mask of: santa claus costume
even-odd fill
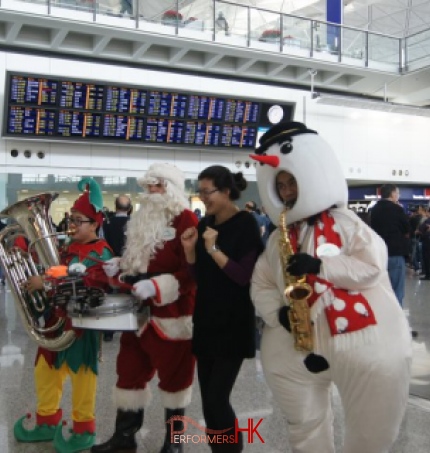
[[[15,438],[20,442],[36,442],[54,440],[54,448],[59,453],[71,453],[85,450],[91,447],[95,440],[95,405],[98,365],[99,331],[75,329],[75,341],[65,349],[58,352],[39,347],[37,352],[35,370],[35,380],[37,400],[36,425],[33,430],[26,428],[23,423],[24,417],[18,420],[14,427]],[[86,271],[82,278],[85,286],[108,289],[108,282],[99,260],[106,261],[114,255],[106,241],[97,237],[97,229],[103,222],[102,209],[103,205],[101,191],[96,181],[91,178],[84,178],[77,187],[85,192],[77,199],[71,209],[75,228],[71,243],[61,251],[61,262],[67,266],[78,265]],[[66,441],[63,437],[61,428],[62,412],[60,406],[64,383],[67,377],[71,378],[72,388],[72,411],[73,423],[72,434]],[[51,310],[45,313],[47,326],[55,324],[58,319],[55,313]],[[64,325],[64,330],[72,329],[70,319],[68,318]]]
[[[143,424],[144,411],[150,400],[149,383],[157,371],[159,379],[158,385],[165,410],[166,423],[172,417],[183,417],[185,408],[190,402],[195,363],[191,350],[192,314],[194,309],[195,285],[189,273],[180,239],[181,235],[187,228],[197,225],[197,218],[188,208],[189,204],[184,192],[184,175],[176,166],[160,163],[151,165],[144,177],[137,182],[146,190],[141,196],[141,207],[131,218],[127,227],[126,247],[122,258],[114,260],[104,267],[110,276],[119,266],[124,277],[132,277],[135,281],[133,293],[149,307],[150,314],[138,332],[126,332],[122,334],[117,363],[118,380],[113,395],[117,412],[114,436],[106,442],[91,449],[93,453],[135,452],[137,447],[135,434]],[[182,445],[172,443],[171,429],[179,430],[183,424],[180,420],[166,425],[166,436],[161,452],[165,453],[182,452]]]
[[[280,123],[264,134],[254,157],[258,161],[257,176],[260,197],[272,221],[278,225],[286,201],[288,205],[286,219],[288,240],[293,250],[285,268],[280,257],[280,230],[273,233],[254,270],[252,285],[252,298],[265,323],[261,347],[262,363],[267,381],[288,419],[289,440],[294,453],[334,453],[333,420],[330,391],[332,384],[336,385],[343,405],[345,420],[344,453],[387,453],[397,436],[408,398],[411,355],[411,339],[406,318],[393,293],[387,273],[387,251],[384,241],[351,211],[347,209],[347,186],[340,166],[332,150],[316,133],[300,123]],[[314,337],[313,349],[307,353],[296,350],[289,317],[290,301],[284,294],[286,277],[303,275],[313,291],[307,302],[310,308],[311,331]],[[289,185],[295,186],[296,198],[288,200]]]

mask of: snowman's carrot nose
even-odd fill
[[[269,165],[275,168],[279,167],[279,156],[257,155],[252,154],[248,156],[261,163]]]

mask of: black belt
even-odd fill
[[[123,275],[121,278],[124,282],[130,285],[134,285],[136,283],[141,280],[146,280],[163,274],[160,272],[156,273],[142,273],[135,275]]]

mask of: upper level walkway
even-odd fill
[[[319,71],[314,83],[321,88],[381,96],[383,87],[394,83],[400,76],[415,72],[427,71],[430,66],[430,29],[405,38],[394,37],[320,21],[217,0],[204,4],[210,6],[199,10],[199,17],[188,16],[190,2],[176,2],[186,6],[169,9],[166,0],[40,0],[34,1],[0,0],[0,45],[8,49],[35,49],[65,54],[126,62],[137,65],[158,66],[246,78],[261,79],[278,83],[296,85],[309,85],[309,67]]]

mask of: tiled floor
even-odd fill
[[[33,376],[33,367],[36,345],[30,341],[21,324],[10,292],[0,286],[0,453],[50,453],[55,451],[50,443],[30,444],[18,444],[13,438],[12,427],[15,420],[27,412],[34,412],[35,402]],[[420,333],[414,344],[413,377],[411,385],[411,396],[399,438],[390,453],[428,453],[430,449],[430,372],[430,281],[420,282],[417,277],[408,272],[405,306],[412,328]],[[263,418],[258,430],[266,443],[262,444],[257,440],[254,444],[247,445],[245,452],[254,453],[290,452],[284,419],[264,380],[258,356],[255,360],[247,360],[242,369],[233,393],[234,406],[240,420],[239,425],[245,427],[249,417],[256,421]],[[115,381],[115,359],[118,347],[118,333],[112,343],[103,343],[103,361],[101,365],[97,396],[97,437],[99,441],[107,439],[112,433],[115,415],[113,411],[110,394]],[[164,439],[163,412],[160,406],[155,381],[152,386],[154,397],[151,407],[146,411],[144,427],[138,435],[139,443],[139,452],[158,453]],[[342,452],[342,410],[335,391],[333,397],[335,412],[335,432],[337,451]],[[193,398],[187,414],[198,422],[203,423],[198,388],[196,383]],[[70,420],[70,388],[67,383],[63,408],[65,416]],[[184,448],[186,452],[209,452],[209,448],[203,445],[191,444]]]

